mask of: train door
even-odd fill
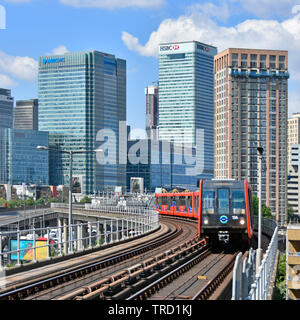
[[[165,196],[160,196],[162,197],[159,197],[161,203],[160,206],[160,213],[164,214],[168,214],[169,206],[169,197]]]
[[[186,210],[185,197],[183,196],[176,196],[175,198],[176,206],[177,210],[176,215],[181,216],[185,216]]]
[[[197,219],[198,219],[199,202],[199,192],[195,192],[193,198],[194,198],[193,211],[193,217]]]
[[[194,194],[192,194],[188,196],[187,195],[186,200],[187,215],[190,219],[191,218],[193,217],[193,213],[194,199]]]
[[[176,215],[177,209],[176,197],[174,196],[170,196],[169,198],[168,196],[169,206],[170,210],[169,208],[170,215]]]

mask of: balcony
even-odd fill
[[[289,72],[284,70],[272,70],[266,69],[268,70],[252,69],[240,69],[242,68],[233,69],[229,68],[227,73],[233,77],[250,77],[254,78],[265,77],[269,77],[286,78],[286,79],[290,77]]]

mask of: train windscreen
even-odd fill
[[[245,206],[246,206],[245,202],[245,198],[244,191],[242,190],[232,190],[232,200],[233,214],[244,214],[246,213]]]
[[[203,206],[202,210],[203,214],[214,214],[215,202],[215,191],[211,190],[204,190],[203,193]]]
[[[229,214],[229,189],[221,188],[223,189],[218,189],[218,213],[221,214]]]

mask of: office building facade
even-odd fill
[[[38,99],[31,99],[29,100],[22,100],[16,101],[16,105],[14,109],[14,126],[13,124],[14,129],[36,130],[38,130]]]
[[[288,135],[287,139],[288,147],[288,158],[287,160],[289,165],[291,161],[291,145],[296,144],[300,144],[300,113],[294,113],[291,118],[288,119]]]
[[[159,107],[158,86],[148,86],[145,88],[146,104],[146,132],[149,139],[156,140],[158,139],[158,134],[159,112]]]
[[[288,203],[294,214],[295,214],[299,215],[300,213],[299,208],[300,210],[300,171],[299,173],[300,165],[300,144],[293,144],[291,145],[290,146],[290,154],[289,156],[290,160],[288,168],[288,177],[287,184],[288,192],[287,199]]]
[[[12,96],[11,95],[11,90],[7,89],[0,88],[0,128],[12,128],[13,126],[13,113],[14,109],[13,108],[14,100]]]
[[[251,184],[256,195],[258,190],[258,156],[257,147],[264,147],[262,185],[262,199],[271,209],[281,226],[286,222],[286,199],[287,164],[286,157],[287,153],[288,77],[288,52],[272,50],[236,49],[230,48],[215,56],[215,138],[215,179],[247,179]]]
[[[214,143],[214,57],[217,53],[217,48],[195,41],[190,42],[167,43],[159,45],[159,139],[171,141],[182,144],[189,144],[201,149],[202,162],[204,163],[203,178],[209,179],[213,177]]]
[[[155,192],[155,188],[164,188],[169,191],[175,188],[179,190],[187,190],[196,191],[199,187],[199,181],[197,177],[197,169],[196,152],[195,147],[190,154],[185,154],[181,144],[178,145],[168,141],[164,141],[145,139],[140,140],[128,140],[128,147],[127,180],[127,191],[129,191],[131,178],[143,178],[144,184],[144,190],[148,192]]]
[[[50,183],[53,185],[68,184],[69,178],[69,158],[67,154],[60,153],[59,150],[76,151],[96,150],[106,138],[108,132],[116,138],[112,143],[114,160],[105,165],[97,160],[96,154],[91,152],[75,155],[73,162],[73,176],[81,186],[81,193],[90,194],[97,190],[113,190],[115,185],[126,186],[126,164],[119,164],[118,158],[119,152],[119,121],[126,121],[126,61],[117,58],[113,55],[94,51],[86,51],[59,55],[40,57],[39,64],[39,130],[49,131],[49,139],[51,147],[57,148],[57,154],[49,157],[58,161],[49,163],[52,168],[58,168],[61,172],[60,176],[50,176]]]
[[[0,184],[20,185],[24,184],[49,185],[49,168],[48,151],[43,152],[37,151],[37,146],[41,145],[48,146],[48,132],[42,132],[31,130],[23,130],[7,128],[1,128],[0,133]]]
[[[207,146],[207,152],[213,155],[214,97],[214,74],[213,72],[214,56],[217,52],[216,48],[196,41],[188,42],[165,43],[159,45],[159,139],[172,141],[176,143],[185,143],[196,144],[196,129],[204,129]]]

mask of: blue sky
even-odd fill
[[[289,50],[289,69],[291,76],[289,83],[289,113],[300,111],[299,103],[300,97],[300,0],[217,0],[213,1],[173,0],[0,0],[0,4],[6,9],[6,29],[0,29],[0,87],[11,88],[15,100],[33,98],[37,97],[37,62],[40,55],[92,49],[113,54],[127,60],[127,123],[136,128],[144,128],[145,118],[145,103],[144,88],[158,78],[157,46],[159,42],[196,40],[217,46],[219,52],[229,47],[259,48]]]

